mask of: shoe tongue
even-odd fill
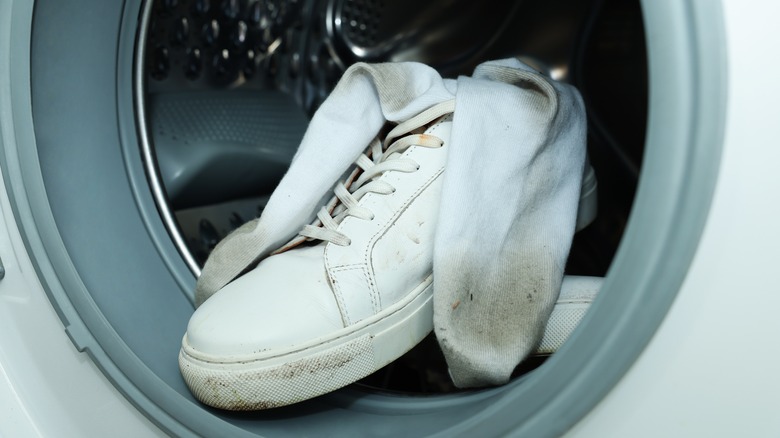
[[[436,124],[440,122],[453,122],[454,118],[454,113],[451,113],[444,116],[438,120],[433,122],[429,124],[426,130],[426,133]]]
[[[431,132],[437,124],[442,123],[449,122],[453,122],[453,113],[449,113],[438,118],[430,122],[414,131],[419,131],[419,133],[427,134]],[[411,134],[416,132],[410,132]]]

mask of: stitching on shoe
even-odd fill
[[[341,273],[351,271],[359,271],[363,276],[363,280],[368,286],[368,293],[372,314],[375,315],[381,311],[378,291],[373,281],[368,275],[367,267],[363,264],[353,264],[346,266],[339,266],[330,270],[332,274]],[[349,314],[344,296],[340,287],[340,282],[331,278],[331,283],[334,289],[338,288],[337,293],[337,300],[340,308],[343,308],[342,315],[345,325],[351,325],[365,318],[355,321]]]
[[[329,272],[328,277],[330,281],[332,289],[334,293],[334,298],[336,299],[342,318],[345,327],[352,325],[352,320],[347,309],[341,289],[340,282],[335,280]]]
[[[355,269],[360,268],[364,266],[364,263],[354,263],[350,264],[344,265],[339,265],[335,267],[330,268],[331,271],[335,272],[345,270]]]
[[[374,278],[373,273],[373,265],[369,263],[369,255],[374,249],[379,238],[386,233],[395,223],[400,215],[404,213],[415,199],[419,197],[420,193],[429,187],[444,171],[444,167],[441,167],[412,194],[404,202],[399,210],[387,221],[386,225],[381,228],[369,239],[370,244],[367,247],[364,254],[365,265],[370,266],[371,272],[371,278]]]
[[[375,280],[371,274],[368,268],[367,264],[363,264],[362,269],[365,277],[369,286],[371,300],[373,313],[376,314],[381,311],[381,298],[375,283]]]

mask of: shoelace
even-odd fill
[[[436,148],[443,146],[443,140],[434,136],[415,132],[438,118],[453,112],[456,100],[452,99],[435,105],[412,118],[396,126],[388,133],[383,142],[377,137],[373,140],[368,149],[370,156],[363,152],[355,162],[356,168],[346,180],[337,184],[334,190],[335,195],[317,214],[317,219],[312,225],[307,225],[299,232],[299,236],[311,240],[321,240],[347,247],[351,242],[348,236],[336,230],[345,217],[350,216],[365,220],[372,220],[375,216],[370,209],[360,206],[359,202],[366,193],[373,193],[387,195],[395,192],[395,187],[377,178],[386,172],[393,171],[409,173],[417,171],[420,167],[418,163],[411,159],[401,157],[402,153],[411,146],[418,146]]]

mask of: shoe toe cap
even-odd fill
[[[308,251],[300,250],[273,256],[263,261],[258,267],[226,286],[197,309],[191,318],[187,330],[187,342],[190,348],[209,356],[224,357],[255,354],[270,350],[291,348],[327,335],[344,327],[340,312],[327,279],[321,256],[316,258],[316,246]]]

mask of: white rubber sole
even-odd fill
[[[598,194],[597,189],[598,185],[594,169],[588,164],[582,178],[580,199],[579,199],[575,230],[579,231],[583,229],[594,221],[597,215],[598,205]]]
[[[227,358],[216,358],[193,349],[184,336],[179,357],[179,365],[185,381],[197,399],[210,406],[230,410],[260,410],[297,403],[338,389],[364,378],[401,356],[421,341],[432,329],[432,277],[428,277],[407,299],[364,321],[329,335],[285,351],[275,350]],[[534,355],[550,355],[563,344],[585,314],[600,288],[602,279],[587,277],[566,277],[558,300],[546,328],[543,338]]]
[[[589,309],[603,283],[603,278],[598,277],[566,276],[563,281],[559,297],[548,320],[542,339],[533,354],[539,356],[550,355],[559,350],[579,324]]]

